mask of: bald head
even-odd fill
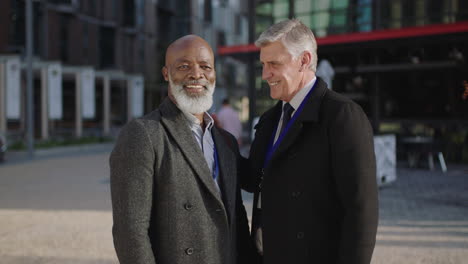
[[[176,58],[183,54],[189,53],[189,55],[204,53],[210,57],[212,63],[214,63],[214,54],[212,49],[210,45],[202,38],[196,35],[187,35],[176,40],[170,44],[166,51],[165,63],[166,67],[172,64]]]

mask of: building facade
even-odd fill
[[[353,99],[362,106],[372,123],[376,133],[396,133],[399,140],[399,150],[409,151],[411,147],[405,146],[403,138],[421,136],[431,138],[433,142],[426,152],[431,151],[437,146],[446,152],[450,161],[468,161],[468,103],[462,100],[463,80],[468,80],[468,1],[458,0],[323,0],[319,1],[303,0],[255,0],[255,14],[250,17],[253,24],[255,38],[271,24],[289,18],[298,18],[312,29],[317,38],[319,66],[322,61],[327,61],[333,70],[332,89]],[[269,97],[269,89],[266,83],[261,81],[261,66],[258,62],[258,50],[251,42],[245,45],[220,47],[220,55],[239,58],[254,57],[257,62],[250,76],[256,102],[253,114],[258,116],[274,103]]]
[[[246,9],[246,1],[208,0],[33,0],[34,82],[34,130],[36,139],[42,139],[108,135],[115,136],[119,128],[131,118],[152,111],[167,94],[167,85],[161,73],[165,58],[165,50],[170,43],[183,35],[196,34],[206,39],[215,50],[221,45],[233,45],[247,42],[248,19]],[[0,134],[14,140],[24,140],[26,131],[26,67],[24,59],[26,42],[25,18],[26,0],[5,0],[0,2]],[[248,92],[246,85],[242,86],[242,78],[234,78],[232,73],[246,67],[245,63],[229,58],[216,59],[218,78],[215,105],[219,105],[224,96],[235,96],[238,103]],[[7,64],[11,61],[18,62],[19,74],[13,83]],[[12,94],[18,94],[20,99],[8,102]]]

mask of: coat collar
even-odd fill
[[[211,194],[218,200],[220,204],[223,204],[221,196],[215,184],[203,154],[197,143],[196,143],[188,124],[188,121],[180,109],[167,97],[161,104],[159,108],[161,115],[161,122],[178,146],[185,157],[187,161],[201,181]]]
[[[326,83],[317,77],[317,80],[314,89],[305,103],[304,108],[290,128],[288,132],[283,139],[283,140],[271,157],[270,164],[280,155],[288,149],[295,141],[302,131],[304,124],[309,123],[315,123],[319,122],[319,113],[323,98],[328,90]],[[256,138],[259,142],[259,147],[264,151],[261,155],[265,156],[268,148],[268,145],[274,132],[274,130],[278,123],[281,113],[282,103],[280,100],[276,105],[265,113],[260,120],[256,127],[257,131]]]

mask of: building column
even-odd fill
[[[75,136],[79,139],[82,135],[82,130],[83,132],[82,123],[83,123],[82,118],[82,99],[81,76],[82,72],[78,71],[76,74],[75,79]]]
[[[45,67],[41,69],[41,139],[46,140],[50,137],[48,133],[49,129],[48,125],[49,121],[48,116],[48,75],[47,67]]]
[[[126,80],[127,96],[127,122],[129,122],[133,117],[133,95],[133,90],[132,79],[131,77]]]
[[[375,76],[372,76],[372,89],[370,98],[371,102],[371,120],[374,132],[375,133],[379,133],[380,123],[380,109],[379,111],[380,105],[379,106],[380,96],[380,89],[379,84],[380,86],[379,79],[379,73],[375,73]]]
[[[374,131],[373,132],[377,135],[380,131],[380,103],[381,99],[380,88],[380,73],[376,72],[372,78],[373,78],[373,93],[371,105],[372,109],[372,114],[371,112],[372,119],[372,123]],[[375,60],[375,64],[379,66],[379,59],[376,55]]]
[[[7,130],[6,105],[6,83],[5,64],[1,62],[0,63],[0,134],[6,134]]]
[[[110,135],[110,124],[111,126],[110,113],[111,110],[110,105],[110,97],[111,93],[110,82],[110,77],[108,76],[104,76],[103,79],[103,129],[103,133],[106,137]]]
[[[251,52],[248,56],[247,76],[248,80],[248,86],[249,108],[248,126],[249,136],[249,140],[252,140],[251,136],[251,132],[253,129],[253,119],[255,118],[256,108],[256,69],[255,65],[256,61],[256,56]],[[248,29],[248,35],[249,43],[254,43],[256,38],[255,29],[255,25],[256,13],[255,15],[256,3],[258,1],[249,1],[248,8],[248,22],[249,20]]]
[[[21,87],[20,88],[22,93],[21,94],[20,102],[21,104],[20,125],[20,130],[22,133],[26,133],[27,125],[27,89],[26,78],[21,77],[20,82]]]

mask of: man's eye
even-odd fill
[[[210,70],[211,68],[212,67],[208,66],[204,65],[206,66],[201,66],[201,68],[206,70]]]
[[[181,65],[176,68],[180,70],[185,70],[189,68],[189,66],[187,65]]]

